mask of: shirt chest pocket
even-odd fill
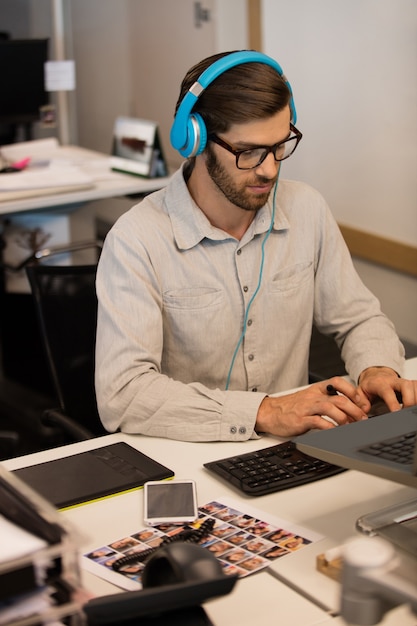
[[[224,303],[224,295],[222,291],[217,289],[211,288],[198,287],[196,288],[186,288],[178,290],[166,291],[163,296],[163,304],[164,308],[173,312],[178,311],[190,312],[202,309],[214,309],[221,308]]]
[[[164,335],[164,352],[167,363],[170,367],[174,367],[171,362],[175,359],[175,367],[180,367],[178,361],[186,346],[186,358],[187,362],[192,358],[196,358],[200,361],[206,359],[211,352],[215,352],[214,343],[227,341],[227,324],[222,323],[224,319],[225,297],[223,292],[217,289],[197,288],[189,288],[165,293],[163,299]],[[207,342],[207,337],[211,338]]]
[[[269,291],[272,293],[279,293],[292,295],[292,292],[302,290],[310,284],[310,286],[314,286],[314,273],[313,262],[302,263],[286,267],[274,275],[269,285]]]

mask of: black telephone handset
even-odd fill
[[[155,550],[147,562],[142,575],[143,589],[139,591],[131,591],[92,599],[83,607],[90,626],[101,626],[108,625],[129,626],[138,623],[137,618],[146,618],[138,622],[143,626],[162,626],[175,624],[198,626],[213,626],[205,612],[199,605],[210,598],[227,594],[233,589],[238,577],[224,574],[220,563],[213,554],[201,546],[189,542],[180,541],[170,543]]]
[[[159,546],[155,548],[151,548],[119,558],[113,562],[112,567],[115,571],[119,571],[124,567],[133,563],[144,562],[153,554],[162,547],[174,542],[199,543],[203,537],[207,535],[211,531],[214,526],[215,520],[211,519],[205,519],[198,528],[185,527],[182,531],[174,535],[170,536],[164,538]]]

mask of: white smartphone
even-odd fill
[[[145,524],[153,526],[164,523],[169,523],[182,524],[194,521],[198,518],[198,511],[195,481],[190,479],[184,480],[174,479],[176,480],[149,481],[144,484],[144,518]]]

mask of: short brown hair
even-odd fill
[[[285,81],[274,68],[266,64],[258,62],[248,62],[231,68],[218,76],[206,89],[197,100],[192,111],[200,114],[205,122],[208,134],[226,132],[232,124],[238,124],[269,117],[282,110],[290,103],[291,94]],[[188,71],[181,84],[180,94],[176,107],[176,111],[188,91],[206,69],[219,59],[232,53],[226,52],[213,55],[196,64]]]

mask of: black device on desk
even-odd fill
[[[143,590],[128,592],[92,599],[83,607],[90,626],[109,624],[120,626],[161,626],[213,626],[200,604],[210,598],[227,594],[232,590],[237,580],[237,576],[229,576],[224,573],[218,560],[209,552],[200,546],[182,542],[176,542],[157,549],[147,563],[142,576]]]
[[[343,472],[343,468],[307,455],[297,449],[293,441],[289,441],[256,451],[241,454],[205,463],[203,466],[248,495],[258,496],[267,494],[302,485]]]
[[[56,507],[63,508],[100,498],[132,489],[142,487],[144,483],[150,480],[159,480],[174,477],[173,471],[124,442],[118,442],[83,452],[18,469],[13,471],[19,478],[28,484]]]

